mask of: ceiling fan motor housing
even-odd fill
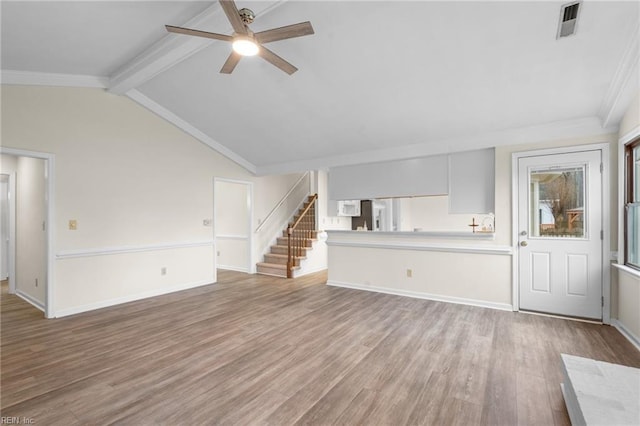
[[[255,17],[255,16],[254,12],[249,9],[245,8],[241,8],[243,9],[238,10],[238,14],[239,14],[242,21],[246,24],[250,24],[254,21]]]

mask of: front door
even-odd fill
[[[602,316],[602,200],[601,150],[522,157],[518,159],[518,217],[519,309],[601,320]]]

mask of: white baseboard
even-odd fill
[[[513,311],[512,306],[513,305],[507,304],[471,299],[425,293],[391,288],[371,286],[367,286],[359,284],[348,283],[329,280],[326,285],[376,292],[401,296],[451,303],[467,305],[507,311]]]
[[[237,267],[235,266],[217,265],[216,267],[217,269],[228,270],[239,272],[247,273],[251,273],[248,269],[248,268]]]
[[[296,278],[315,273],[327,270],[327,266],[322,266],[311,269],[298,270],[301,272],[297,273],[296,272],[295,270],[294,272],[294,278]]]
[[[625,327],[623,323],[616,319],[611,318],[611,325],[618,329],[623,336],[633,344],[638,351],[640,351],[640,338],[633,333]]]
[[[45,311],[44,304],[31,296],[19,290],[17,290],[15,294],[22,299],[28,303],[32,305],[38,309],[44,312]]]
[[[101,301],[79,306],[59,310],[55,312],[55,318],[63,317],[99,309],[148,298],[185,290],[211,284],[213,283],[209,280],[204,281],[192,282],[168,288],[162,288],[112,299]]]

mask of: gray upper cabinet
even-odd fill
[[[491,213],[495,212],[495,148],[449,154],[449,213],[455,213],[476,214]]]

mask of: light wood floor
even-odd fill
[[[612,327],[325,286],[325,274],[291,280],[220,271],[217,284],[56,320],[44,320],[41,313],[3,289],[1,304],[1,416],[24,416],[45,425],[102,424],[276,424],[414,424],[565,425],[569,423],[560,390],[560,352],[640,367],[640,353]]]

